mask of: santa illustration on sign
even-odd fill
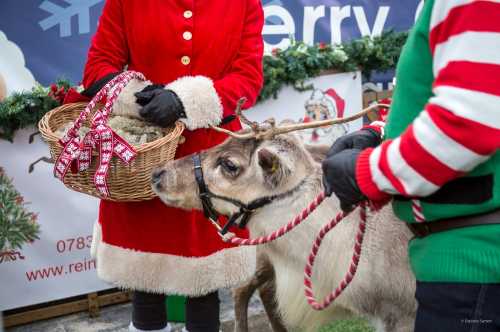
[[[305,103],[305,115],[302,121],[304,123],[312,121],[325,120],[335,118],[341,118],[344,116],[345,106],[346,105],[345,100],[332,88],[323,91],[319,89],[315,89]],[[340,125],[329,126],[307,130],[303,131],[301,134],[306,143],[313,144],[331,144],[338,138],[348,132],[349,128],[349,124],[338,124]]]

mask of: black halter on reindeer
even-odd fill
[[[256,199],[248,203],[244,203],[239,200],[233,198],[217,195],[209,190],[205,182],[201,162],[201,158],[199,154],[194,154],[192,157],[193,161],[195,178],[199,189],[199,197],[202,203],[204,215],[217,229],[222,239],[228,233],[229,229],[237,223],[239,228],[245,228],[250,220],[250,219],[255,211],[265,206],[270,204],[276,200],[280,200],[289,196],[296,192],[303,182],[294,188],[278,195],[266,196]],[[224,225],[219,224],[221,215],[214,207],[211,199],[216,199],[228,202],[239,208],[239,211],[230,216],[228,222]]]

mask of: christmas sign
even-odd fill
[[[364,36],[376,37],[381,35],[383,31],[392,30],[408,30],[413,24],[423,4],[421,0],[401,1],[337,0],[272,0],[263,2],[266,21],[263,32],[266,52],[270,52],[275,48],[286,49],[293,40],[299,40],[311,45],[320,42],[337,44]]]
[[[2,287],[0,291],[0,311],[69,297],[110,288],[111,286],[99,280],[96,274],[96,261],[90,257],[90,247],[92,239],[92,226],[97,217],[98,200],[82,194],[68,190],[62,183],[53,178],[53,164],[37,163],[32,173],[28,172],[29,165],[41,157],[47,155],[47,146],[38,135],[30,145],[29,136],[35,132],[35,128],[17,131],[13,143],[0,139],[0,162],[2,169],[0,176],[0,201],[7,206],[0,206],[0,283],[9,287]]]
[[[303,83],[306,88],[301,91],[289,86],[281,90],[278,98],[264,101],[245,113],[249,119],[261,122],[273,116],[277,121],[290,120],[297,122],[305,122],[345,117],[360,112],[362,108],[362,97],[361,76],[360,72],[348,73],[332,74],[319,76]],[[350,123],[307,130],[299,132],[305,142],[309,144],[331,144],[339,137],[349,132],[359,129],[362,125],[362,118]]]
[[[96,29],[98,20],[104,4],[104,0],[42,0],[34,1],[2,0],[0,14],[0,73],[3,73],[2,63],[19,64],[31,73],[19,78],[21,86],[34,77],[43,85],[47,86],[62,76],[75,83],[80,82],[90,40]],[[405,31],[412,26],[421,5],[422,0],[386,0],[382,1],[362,0],[263,0],[264,12],[266,21],[263,32],[266,51],[270,53],[275,48],[285,48],[290,45],[291,40],[303,41],[308,44],[344,42],[364,36],[376,36],[388,30]],[[20,54],[13,57],[2,44],[2,32],[10,42],[15,44]],[[17,80],[17,78],[8,76],[8,80]]]

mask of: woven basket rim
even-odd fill
[[[76,103],[71,103],[65,104],[53,109],[45,114],[39,122],[38,126],[39,130],[44,138],[48,141],[53,142],[58,142],[60,139],[60,137],[56,135],[51,125],[51,121],[52,117],[60,113],[78,108],[84,108],[89,104],[85,102],[78,102]],[[154,141],[143,144],[139,146],[134,146],[134,148],[137,153],[141,153],[150,150],[179,138],[185,129],[185,125],[181,121],[177,121],[174,128],[166,135]]]

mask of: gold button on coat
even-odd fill
[[[183,34],[183,38],[186,40],[191,40],[192,38],[192,33],[189,31],[185,31]]]
[[[188,10],[184,12],[184,17],[187,18],[187,19],[192,17],[193,16],[193,12],[189,10]]]
[[[189,56],[183,56],[181,59],[182,64],[187,65],[189,65],[191,60]]]

